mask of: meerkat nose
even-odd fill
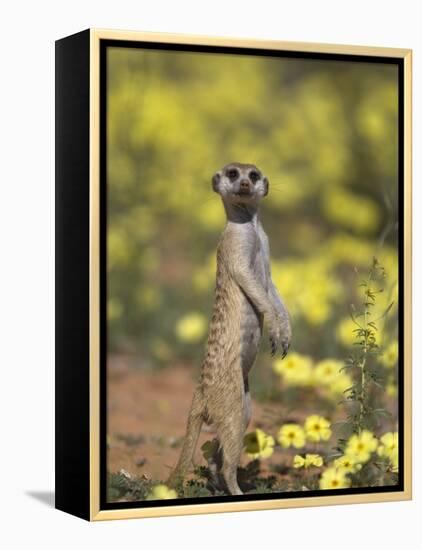
[[[249,190],[249,181],[244,179],[240,183],[240,189],[245,190]]]

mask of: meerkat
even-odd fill
[[[264,318],[268,328],[272,356],[279,350],[283,358],[287,353],[291,338],[291,329],[289,315],[277,289],[271,278],[269,246],[268,239],[260,222],[258,209],[260,200],[269,193],[269,181],[254,164],[233,162],[225,166],[212,177],[212,189],[221,196],[227,219],[226,224],[217,248],[217,263],[214,306],[210,323],[205,353],[198,382],[193,397],[188,419],[185,439],[179,460],[167,483],[173,487],[183,480],[191,464],[200,431],[203,423],[211,424],[217,435],[221,457],[219,464],[222,476],[231,495],[242,495],[237,479],[237,470],[240,460],[245,432],[251,417],[251,400],[248,381],[248,375],[255,361],[262,336]]]

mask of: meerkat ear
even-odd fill
[[[217,172],[212,178],[212,187],[214,191],[218,193],[219,189],[218,190],[218,185],[220,181],[221,177],[221,172]]]
[[[269,181],[267,177],[265,177],[263,179],[264,188],[265,190],[264,195],[265,197],[268,193],[269,189]]]

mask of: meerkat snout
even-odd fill
[[[212,186],[214,191],[221,195],[223,201],[227,201],[233,203],[241,203],[245,204],[257,202],[268,194],[269,184],[268,180],[256,166],[252,164],[245,164],[237,162],[233,162],[226,165],[213,176],[212,181]]]
[[[240,182],[240,186],[239,193],[242,194],[249,194],[251,190],[250,184],[248,179],[244,179]]]

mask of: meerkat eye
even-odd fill
[[[250,180],[254,183],[259,180],[260,177],[258,173],[259,172],[253,171],[252,170],[249,174],[249,176]]]
[[[227,177],[231,180],[235,180],[239,175],[239,174],[238,170],[234,169],[229,169],[226,173]]]

